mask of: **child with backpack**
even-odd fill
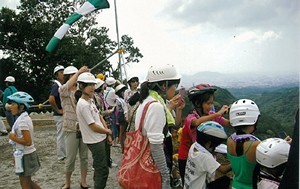
[[[286,167],[288,159],[290,148],[290,144],[285,140],[278,138],[270,138],[263,141],[257,146],[256,151],[256,158],[257,164],[255,170],[253,174],[253,189],[276,189],[279,187],[283,173]]]
[[[197,133],[196,128],[202,123],[208,121],[213,121],[217,122],[222,125],[231,128],[230,121],[221,116],[228,111],[228,107],[229,106],[225,105],[217,112],[212,111],[214,98],[214,92],[218,89],[212,87],[208,84],[200,84],[190,88],[187,92],[189,100],[192,101],[195,108],[193,111],[193,113],[188,115],[185,120],[184,125],[182,132],[181,141],[179,149],[179,154],[178,159],[180,174],[183,182],[184,181],[185,169],[186,164],[189,150],[191,146],[196,140]]]
[[[225,173],[231,170],[231,165],[221,166],[214,158],[212,154],[217,146],[226,141],[227,135],[224,129],[221,125],[216,122],[212,121],[202,123],[196,130],[197,136],[196,142],[191,146],[189,152],[186,167],[185,180],[184,189],[193,188],[199,188],[203,189],[208,188],[224,188],[228,189],[230,182],[230,178],[226,176],[220,178],[208,184],[208,180],[214,179],[216,169],[217,170],[223,173]]]
[[[242,99],[233,103],[230,109],[229,118],[230,116],[230,122],[236,131],[229,138],[227,142],[227,155],[231,163],[233,172],[234,174],[234,178],[232,183],[232,187],[236,189],[252,189],[252,174],[256,165],[256,148],[260,142],[260,140],[252,134],[256,129],[260,113],[259,109],[255,102],[251,100],[246,99]]]

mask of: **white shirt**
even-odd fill
[[[266,179],[263,178],[257,185],[257,189],[277,189],[279,187],[279,183],[277,182]]]
[[[150,143],[153,144],[162,144],[164,139],[163,130],[164,127],[166,123],[166,119],[164,110],[163,105],[158,102],[153,102],[155,103],[150,104],[146,113],[142,127],[142,131],[143,135],[148,137]],[[149,102],[155,100],[152,96],[148,96],[138,108],[136,112],[135,125],[135,129],[136,131],[139,127],[140,122],[145,105]]]
[[[92,144],[100,142],[106,139],[106,134],[103,134],[95,132],[91,129],[89,125],[93,123],[97,124],[98,125],[103,128],[105,128],[101,122],[99,115],[99,112],[96,107],[95,104],[89,102],[81,98],[78,101],[76,109],[77,116],[79,121],[79,126],[81,131],[83,142],[87,144]]]
[[[24,118],[19,121],[17,131],[16,129],[16,134],[17,138],[25,139],[22,133],[22,130],[28,130],[30,133],[31,138],[32,142],[33,143],[29,146],[26,146],[25,144],[25,150],[23,144],[16,143],[16,149],[24,150],[24,155],[27,154],[29,154],[37,150],[35,149],[34,144],[33,126],[31,118],[28,115],[24,117]]]
[[[196,152],[194,151],[195,143],[190,147],[187,161],[186,166],[184,181],[185,181],[184,188],[187,189],[189,188],[194,189],[194,188],[201,189],[205,189],[206,187],[206,180],[209,174],[213,174],[220,166],[220,165],[213,157],[210,153],[206,153],[197,151]]]

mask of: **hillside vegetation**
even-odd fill
[[[269,92],[263,92],[262,90],[258,90],[254,88],[240,89],[241,90],[247,90],[249,95],[243,94],[243,98],[250,99],[256,102],[260,109],[261,114],[255,135],[262,139],[262,140],[271,137],[278,137],[278,132],[285,131],[288,135],[292,136],[295,120],[295,115],[299,106],[299,87],[295,87],[291,88],[284,88]],[[215,98],[214,105],[217,112],[223,105],[229,105],[238,99],[231,94],[227,89],[216,87],[218,89],[215,93]],[[192,103],[188,99],[186,94],[186,106],[183,111],[183,120],[189,114],[190,114],[193,108]],[[226,129],[228,135],[232,134],[235,131],[232,129]],[[224,117],[228,118],[228,115],[224,115]]]

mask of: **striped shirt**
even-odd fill
[[[61,102],[61,103],[63,110],[63,131],[68,132],[76,132],[76,122],[78,122],[77,116],[75,111],[76,109],[76,105],[75,95],[74,97],[75,92],[70,89],[68,91],[68,82],[65,83],[65,84],[59,87],[59,91]]]

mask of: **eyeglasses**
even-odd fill
[[[140,81],[133,79],[132,78],[131,83],[138,82]]]

